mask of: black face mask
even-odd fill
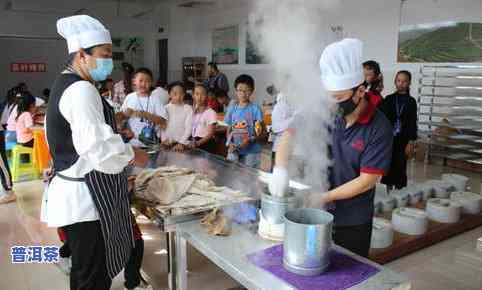
[[[342,102],[338,103],[338,115],[342,117],[345,117],[350,114],[354,112],[360,103],[361,102],[361,98],[356,104],[353,100],[354,95],[355,96],[356,91],[354,91],[351,97],[348,99]]]

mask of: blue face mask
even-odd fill
[[[96,68],[94,69],[89,69],[89,73],[91,77],[93,80],[98,82],[106,80],[108,76],[112,73],[113,69],[113,62],[112,58],[96,58]]]

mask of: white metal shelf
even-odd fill
[[[436,156],[451,159],[455,159],[478,163],[482,160],[482,65],[423,65],[420,69],[419,79],[418,115],[419,125],[424,127],[424,130],[419,130],[419,135],[426,137],[419,141],[428,144],[427,157]],[[455,129],[452,135],[437,134],[435,130],[441,127],[447,127]],[[442,122],[444,118],[449,124]]]

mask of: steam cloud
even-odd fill
[[[297,111],[301,112],[295,126],[297,133],[294,153],[301,171],[290,169],[291,177],[311,186],[316,190],[324,192],[328,189],[328,169],[330,162],[328,155],[329,135],[327,125],[332,123],[333,113],[333,102],[323,91],[320,78],[319,59],[323,48],[334,40],[328,30],[328,24],[324,22],[324,15],[337,6],[339,1],[335,0],[255,0],[254,12],[249,18],[249,32],[255,40],[258,51],[268,59],[274,70],[274,84],[287,98],[289,103],[293,105]]]

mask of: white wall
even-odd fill
[[[263,98],[266,85],[270,83],[273,70],[269,65],[244,65],[245,27],[249,14],[253,10],[249,0],[240,0],[236,2],[231,1],[228,6],[218,4],[215,8],[203,9],[182,9],[176,8],[171,11],[169,23],[170,30],[169,37],[169,69],[172,77],[176,76],[180,77],[181,57],[186,56],[206,56],[210,61],[211,57],[211,33],[214,28],[219,28],[231,25],[240,25],[240,65],[220,65],[221,70],[228,75],[231,85],[236,76],[242,73],[251,74],[257,82],[258,98]],[[330,11],[329,15],[320,15],[326,17],[331,25],[343,25],[345,36],[360,38],[364,43],[364,58],[377,60],[381,64],[385,80],[385,89],[384,94],[389,94],[393,89],[393,80],[395,72],[401,69],[408,69],[414,73],[415,80],[411,92],[416,93],[416,80],[421,64],[415,64],[397,63],[398,32],[399,28],[401,1],[397,0],[366,0],[362,1],[344,0],[338,0],[341,4],[338,9]],[[460,20],[482,22],[482,1],[478,0],[407,0],[404,12],[408,21],[416,23],[432,22],[452,20]]]
[[[242,0],[240,1],[232,1],[228,4],[219,3],[217,7],[207,9],[173,8],[169,25],[170,29],[169,38],[169,60],[170,81],[180,78],[181,71],[181,58],[187,56],[202,56],[207,57],[208,61],[211,61],[212,38],[212,31],[216,28],[220,28],[235,25],[239,25],[239,37],[240,65],[219,65],[220,70],[227,75],[229,81],[231,86],[230,94],[232,95],[234,91],[232,87],[235,79],[239,74],[246,73],[252,75],[255,79],[258,99],[261,101],[265,94],[265,88],[271,81],[272,68],[268,65],[245,65],[244,53],[245,49],[246,25],[249,13],[253,10],[249,1]]]
[[[158,74],[157,39],[168,38],[169,44],[169,54],[168,77],[170,81],[180,79],[181,75],[181,58],[188,56],[204,56],[211,60],[212,29],[233,25],[240,25],[240,65],[220,65],[221,70],[225,72],[232,84],[236,76],[242,73],[252,74],[256,81],[258,98],[262,99],[265,94],[265,88],[271,81],[273,70],[269,65],[245,65],[244,61],[246,23],[249,15],[253,10],[252,3],[256,0],[220,0],[214,7],[200,8],[180,8],[171,2],[160,3],[153,10],[152,14],[145,18],[135,19],[125,16],[147,8],[136,2],[128,5],[124,0],[121,12],[122,17],[116,17],[116,12],[111,4],[101,1],[90,1],[92,7],[86,13],[99,18],[110,29],[113,36],[143,36],[145,40],[145,65]],[[359,38],[365,42],[364,59],[374,59],[380,62],[385,76],[385,93],[391,93],[394,72],[400,69],[408,69],[415,73],[419,70],[420,64],[397,64],[397,52],[400,11],[400,0],[366,0],[362,1],[340,0],[341,6],[327,15],[319,15],[326,18],[332,26],[342,25],[346,36]],[[482,1],[478,0],[407,0],[405,6],[408,21],[419,22],[453,20],[462,20],[453,15],[462,15],[464,20],[482,22]],[[15,35],[45,37],[58,37],[55,26],[55,21],[63,15],[30,14],[0,11],[0,35]],[[1,90],[14,84],[7,82],[0,69]],[[32,86],[40,91],[49,76]],[[59,52],[52,53],[52,59],[64,59],[66,55]],[[3,63],[18,61],[3,53]],[[164,27],[164,33],[157,33],[158,27]]]
[[[6,11],[0,11],[0,36],[7,39],[1,40],[12,52],[3,49],[0,58],[0,95],[3,95],[6,90],[20,81],[28,81],[33,93],[38,95],[44,87],[49,87],[59,70],[59,63],[63,63],[67,56],[66,41],[35,41],[35,46],[31,47],[27,45],[22,47],[16,46],[20,43],[27,43],[29,40],[21,41],[14,40],[7,46],[8,36],[16,36],[42,38],[60,38],[56,30],[56,20],[67,15],[63,15],[32,13],[25,13]],[[167,37],[167,32],[163,34],[157,33],[157,28],[166,22],[167,11],[163,3],[154,10],[155,17],[144,19],[136,19],[124,16],[132,12],[132,8],[127,4],[123,4],[122,17],[117,17],[115,9],[108,3],[101,3],[85,13],[97,18],[109,29],[113,37],[126,36],[139,36],[145,38],[145,48],[144,55],[145,65],[157,73],[157,47],[156,40]],[[10,74],[8,63],[21,61],[48,62],[48,72],[32,74]],[[113,77],[120,78],[120,72],[116,71]],[[57,43],[53,48],[51,43]]]
[[[3,57],[0,57],[0,76],[2,87],[2,95],[7,89],[20,82],[26,82],[33,94],[40,95],[43,88],[50,88],[57,75],[65,63],[66,58],[62,57],[65,53],[64,40],[44,39],[0,39],[0,45]],[[47,63],[47,71],[34,73],[14,73],[10,72],[10,64],[13,60],[14,62],[27,63],[31,62],[38,63]]]

